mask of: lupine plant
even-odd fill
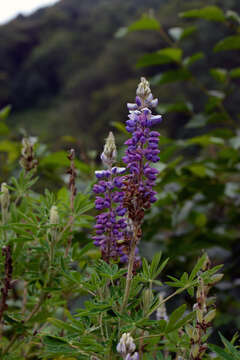
[[[143,77],[137,89],[135,103],[128,103],[129,115],[125,127],[131,137],[125,142],[125,153],[119,167],[114,136],[110,132],[100,158],[105,169],[96,171],[97,182],[93,187],[97,212],[95,226],[92,232],[92,217],[83,213],[93,208],[90,195],[79,193],[76,184],[75,153],[72,149],[69,154],[69,189],[67,198],[58,197],[48,191],[41,195],[34,191],[37,164],[33,145],[29,139],[24,139],[21,162],[22,170],[18,179],[14,178],[1,186],[1,272],[2,276],[0,310],[1,359],[19,360],[26,359],[89,359],[93,360],[112,359],[137,360],[142,359],[174,360],[187,359],[193,360],[210,359],[215,351],[221,359],[228,359],[231,353],[234,359],[239,359],[239,354],[234,345],[222,337],[225,349],[213,345],[209,346],[207,340],[211,332],[211,323],[216,314],[215,299],[210,295],[211,288],[223,277],[218,272],[221,266],[212,267],[207,254],[202,254],[190,274],[184,272],[180,278],[168,276],[169,281],[162,282],[166,275],[162,273],[169,259],[162,260],[160,253],[155,254],[150,264],[139,252],[138,246],[143,237],[142,226],[145,214],[158,197],[154,189],[158,173],[155,165],[159,159],[158,139],[160,135],[155,128],[161,121],[161,116],[151,113],[157,104],[152,94],[147,80]],[[192,299],[192,309],[184,303],[169,312],[168,301],[186,291]],[[89,243],[85,244],[77,235],[86,228],[90,228]],[[99,251],[101,259],[96,259],[95,246]]]

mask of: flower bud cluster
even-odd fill
[[[10,203],[10,196],[8,188],[6,183],[2,183],[1,186],[1,193],[0,197],[1,207],[2,219],[2,223],[5,224],[7,220],[8,216],[8,210]]]
[[[20,164],[25,171],[27,171],[27,172],[37,167],[38,162],[34,157],[33,142],[31,138],[23,138],[22,142],[22,146]]]
[[[211,327],[211,323],[216,315],[215,302],[215,298],[207,296],[212,286],[222,279],[223,274],[215,274],[211,276],[210,281],[206,284],[200,276],[199,281],[199,285],[197,289],[196,295],[197,301],[193,308],[196,312],[196,319],[197,321],[195,326],[187,324],[185,328],[187,334],[191,340],[191,347],[190,352],[191,360],[197,360],[202,359],[207,349],[207,344],[202,342],[202,339],[206,334],[208,328]],[[208,256],[206,261],[202,268],[203,271],[210,269],[211,265]]]
[[[121,338],[117,346],[117,352],[120,353],[124,360],[139,360],[139,356],[138,352],[135,352],[136,346],[134,342],[132,336],[131,338],[130,333],[124,333],[121,337]]]
[[[1,186],[1,191],[2,195],[1,193],[0,198],[1,203],[2,211],[5,210],[7,210],[9,206],[10,201],[10,197],[8,188],[6,183],[2,183]]]

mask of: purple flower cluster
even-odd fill
[[[124,258],[124,254],[119,244],[124,237],[124,232],[127,226],[126,220],[123,216],[126,214],[126,210],[123,206],[123,202],[124,194],[121,190],[123,183],[123,177],[121,176],[127,169],[123,168],[114,167],[107,170],[96,171],[95,174],[99,181],[94,185],[93,190],[96,195],[95,205],[97,210],[104,210],[100,214],[96,216],[96,220],[94,242],[95,245],[100,247],[103,259],[107,260],[110,258],[116,258],[119,256]]]
[[[116,148],[113,134],[109,133],[101,158],[108,170],[96,171],[96,176],[98,179],[98,183],[94,185],[93,191],[96,193],[95,205],[97,210],[104,211],[96,217],[94,244],[100,247],[102,252],[102,256],[107,262],[111,258],[116,258],[120,257],[120,262],[128,262],[130,252],[133,245],[132,241],[134,237],[135,261],[136,267],[141,263],[138,254],[137,244],[141,236],[141,225],[144,215],[144,210],[149,208],[151,203],[156,201],[156,193],[153,189],[157,178],[158,170],[150,164],[155,163],[159,160],[158,140],[160,134],[156,131],[151,130],[151,127],[161,122],[161,116],[152,114],[150,108],[157,106],[158,100],[153,98],[149,85],[146,79],[142,78],[137,90],[137,94],[135,103],[128,104],[129,114],[129,118],[126,123],[126,129],[131,134],[131,138],[124,143],[128,146],[122,161],[126,164],[126,168],[113,167],[116,157]]]
[[[156,131],[152,131],[151,128],[155,125],[160,123],[163,118],[159,115],[152,115],[151,111],[147,106],[155,107],[158,104],[157,99],[153,99],[148,83],[143,77],[137,90],[136,103],[128,103],[129,114],[129,118],[126,123],[126,130],[133,135],[125,142],[127,148],[123,160],[130,172],[132,180],[138,187],[137,191],[144,193],[144,197],[152,203],[156,201],[155,192],[153,189],[158,174],[158,170],[150,165],[151,163],[155,163],[159,161],[159,155],[158,143],[160,134]]]

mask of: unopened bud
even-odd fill
[[[199,347],[200,349],[199,344],[193,344],[191,347],[191,354],[193,358],[197,358],[197,357],[199,353]]]
[[[32,144],[29,138],[23,138],[22,141],[22,148],[21,152],[22,156],[26,157],[26,158],[30,156],[32,156]]]
[[[214,310],[211,310],[206,314],[204,318],[204,321],[207,325],[209,323],[215,318],[216,314],[216,309],[212,309]]]
[[[35,168],[36,168],[37,164],[38,163],[36,159],[34,159],[34,152],[33,147],[34,143],[33,138],[23,138],[22,142],[22,146],[20,164],[25,171],[29,171]]]
[[[106,142],[104,148],[104,149],[101,155],[101,159],[104,164],[105,165],[111,168],[116,159],[117,153],[116,147],[115,140],[114,136],[112,132],[110,132],[106,140]]]
[[[197,342],[199,339],[200,335],[198,329],[194,328],[192,335],[192,340],[193,338],[194,342]]]
[[[215,304],[216,300],[216,297],[209,297],[206,299],[206,303],[207,307],[211,306],[211,305]]]
[[[192,325],[188,324],[185,326],[185,328],[186,332],[189,337],[192,338],[193,336],[193,331],[194,329]]]
[[[0,196],[1,206],[3,211],[7,209],[8,209],[10,201],[10,197],[8,188],[6,183],[2,183],[1,186],[1,190],[2,194]]]
[[[151,93],[151,91],[149,83],[144,77],[141,77],[141,81],[138,86],[136,92],[137,96],[138,96],[143,99],[147,98]]]
[[[132,336],[131,338],[130,333],[124,333],[121,337],[121,338],[117,346],[117,350],[121,355],[125,355],[125,356],[130,353],[130,354],[134,352],[136,348],[136,346],[134,342]]]
[[[55,223],[55,225],[59,223],[59,216],[57,206],[55,206],[53,205],[50,210],[50,224],[54,225]]]
[[[198,308],[196,311],[196,315],[198,323],[202,323],[203,319],[203,315],[202,310]]]
[[[211,262],[207,254],[206,259],[203,265],[202,266],[202,270],[205,271],[209,269],[211,264]]]

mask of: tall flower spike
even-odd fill
[[[126,122],[126,130],[132,135],[125,143],[127,147],[123,161],[130,173],[125,176],[124,187],[124,201],[123,205],[128,211],[128,216],[133,225],[133,231],[129,238],[132,243],[129,248],[135,247],[141,236],[141,224],[143,220],[145,210],[149,208],[151,204],[156,201],[156,193],[153,189],[157,178],[158,170],[150,164],[159,161],[159,153],[158,144],[160,134],[156,131],[151,130],[152,126],[159,124],[163,118],[159,115],[153,115],[150,108],[156,107],[158,100],[153,98],[149,84],[145,78],[142,78],[137,88],[135,103],[128,103],[129,114],[129,118]],[[133,245],[133,238],[135,243]]]
[[[113,165],[116,159],[116,154],[117,154],[114,135],[110,132],[105,145],[101,158],[104,165],[107,166],[107,170],[98,171],[94,172],[98,180],[98,183],[94,185],[93,190],[96,195],[95,205],[97,210],[104,211],[96,216],[95,236],[93,237],[95,245],[100,247],[103,259],[109,263],[110,258],[117,259],[119,256],[121,261],[125,260],[122,250],[122,240],[124,237],[124,232],[127,226],[125,219],[122,217],[125,215],[126,211],[122,204],[124,195],[121,189],[123,185],[123,179],[122,175],[126,169],[114,166]]]

